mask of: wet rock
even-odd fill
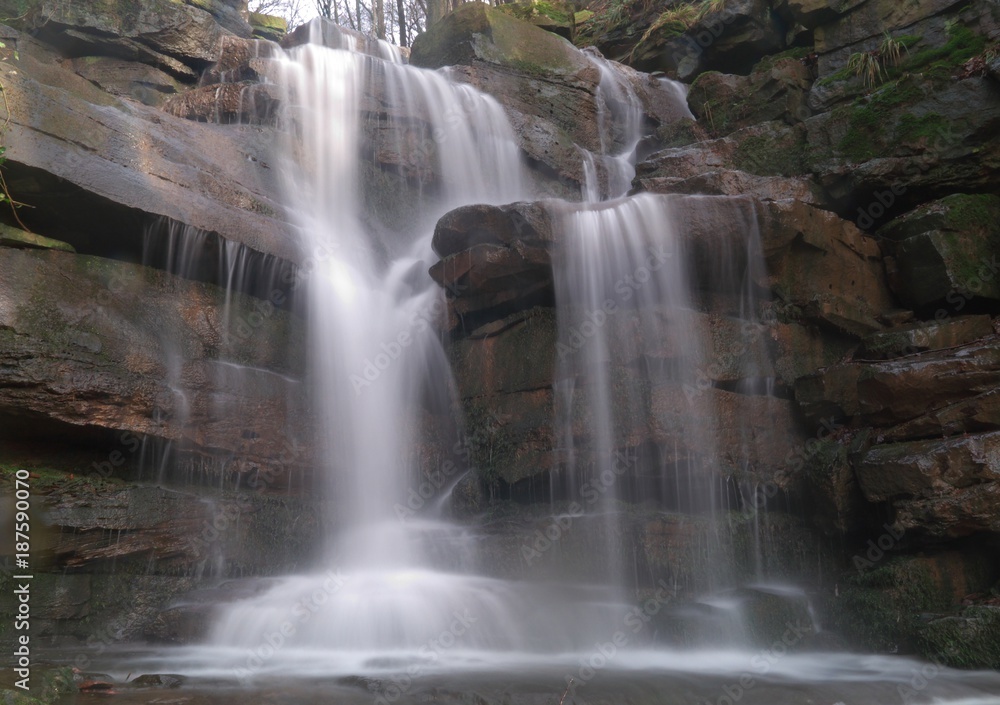
[[[67,243],[6,225],[0,223],[0,247],[48,249],[70,252],[75,252],[74,248]]]
[[[72,186],[77,189],[75,207],[107,211],[109,220],[130,222],[120,230],[136,252],[141,248],[141,214],[162,215],[245,244],[252,249],[294,260],[299,256],[274,195],[280,193],[275,170],[270,168],[274,137],[260,128],[226,128],[194,124],[135,102],[115,98],[83,78],[60,66],[52,52],[26,35],[18,35],[19,61],[0,63],[6,77],[4,83],[10,109],[7,152],[8,180],[20,183],[19,197],[37,206]],[[51,208],[25,209],[24,220],[33,229],[44,230],[75,245],[101,239],[69,204],[75,203],[60,196]],[[107,238],[107,225],[100,232]]]
[[[850,445],[828,438],[816,442],[815,450],[804,459],[803,466],[814,526],[824,533],[839,533],[844,534],[858,531],[864,524],[866,504],[850,460],[851,454],[857,451],[856,444]],[[829,426],[823,434],[829,437]]]
[[[854,417],[860,410],[857,387],[863,367],[857,364],[839,364],[822,369],[815,373],[802,376],[795,381],[795,397],[806,419],[813,425],[818,425],[822,419],[829,418],[840,421]]]
[[[552,224],[549,212],[540,202],[528,203],[519,203],[501,206],[477,205],[466,206],[446,213],[436,224],[432,243],[435,252],[442,257],[448,257],[479,244],[496,244],[511,245],[517,241],[532,246],[550,246],[553,239]]]
[[[850,103],[807,119],[804,124],[807,134],[804,162],[838,205],[838,211],[855,219],[861,228],[870,230],[895,215],[920,204],[958,191],[967,193],[994,192],[1000,163],[1000,149],[992,138],[1000,124],[1000,102],[986,78],[974,78],[938,85],[931,79],[909,73]]]
[[[928,498],[947,494],[955,490],[1000,480],[1000,432],[950,439],[939,439],[878,445],[867,452],[858,464],[857,473],[861,487],[869,501],[884,501],[901,497]]]
[[[931,350],[938,350],[962,346],[984,337],[992,335],[994,331],[991,317],[987,315],[973,315],[935,321],[914,323],[871,334],[864,340],[862,354],[868,358],[893,358]]]
[[[760,65],[748,76],[710,72],[700,75],[691,86],[688,96],[688,104],[694,116],[716,135],[721,136],[742,128],[773,120],[779,120],[792,124],[805,120],[811,114],[806,101],[808,91],[812,81],[811,71],[799,60],[792,57]]]
[[[520,142],[545,191],[559,196],[577,196],[582,179],[582,156],[573,143],[597,153],[602,147],[600,107],[596,93],[602,72],[589,56],[556,36],[481,3],[467,3],[415,39],[411,60],[414,65],[432,68],[452,66],[451,76],[495,97],[509,115]],[[609,69],[634,91],[651,127],[683,117],[685,110],[677,94],[654,78],[617,64]],[[619,133],[614,118],[622,106],[610,105],[610,150],[623,148],[625,136]]]
[[[71,60],[71,67],[78,74],[112,95],[130,97],[147,105],[156,106],[161,104],[167,97],[181,92],[184,88],[181,83],[167,73],[155,67],[138,62],[100,56],[88,56]]]
[[[853,340],[845,336],[836,336],[813,325],[805,325],[794,322],[776,322],[767,328],[765,340],[770,352],[776,376],[790,388],[795,387],[797,381],[820,369],[829,367],[843,360],[856,345]],[[822,413],[815,410],[808,415],[815,418],[821,417]]]
[[[869,423],[884,425],[904,422],[965,399],[993,391],[1000,380],[1000,351],[997,347],[995,336],[954,350],[932,351],[898,359],[867,365],[859,377],[857,386],[860,410]]]
[[[302,333],[288,314],[238,293],[231,297],[228,317],[223,311],[225,292],[135,265],[53,251],[5,249],[0,261],[0,352],[4,361],[0,381],[0,410],[17,417],[130,434],[136,446],[144,435],[187,443],[193,451],[211,457],[221,453],[237,455],[233,469],[249,472],[272,466],[283,476],[307,457],[290,458],[284,428],[302,428],[304,405],[292,375],[301,372],[302,363],[287,355],[302,346],[293,342]],[[249,329],[254,345],[236,329],[250,312],[258,312],[259,326]]]
[[[761,176],[734,169],[721,169],[706,172],[686,178],[661,176],[639,177],[634,180],[634,191],[667,194],[713,195],[728,196],[748,196],[760,201],[777,200],[793,200],[824,208],[829,201],[818,185],[809,178],[772,176]]]
[[[141,7],[128,2],[116,2],[110,7],[98,0],[83,0],[71,3],[56,2],[45,0],[36,7],[31,16],[31,25],[41,36],[62,50],[75,55],[92,55],[97,54],[129,59],[142,55],[144,49],[179,60],[185,65],[200,70],[218,57],[220,39],[225,32],[209,12],[191,5],[163,0],[144,2]],[[170,66],[160,66],[169,71]]]
[[[886,248],[891,257],[887,262],[890,284],[899,297],[908,305],[920,307],[937,303],[952,306],[975,297],[1000,300],[1000,265],[995,254],[1000,248],[1000,197],[985,194],[979,195],[955,194],[927,204],[889,223],[878,231],[878,235],[886,240]]]
[[[875,241],[866,237],[852,224],[829,212],[802,203],[785,201],[762,203],[758,210],[761,240],[768,271],[768,285],[781,301],[801,308],[807,316],[821,321],[845,333],[860,336],[883,328],[877,317],[894,306],[884,281],[880,251]]]
[[[219,124],[232,124],[275,125],[280,98],[276,87],[271,84],[260,84],[250,81],[237,83],[223,83],[195,88],[166,100],[163,106],[163,111],[182,119]]]

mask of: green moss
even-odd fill
[[[928,113],[921,116],[915,116],[911,114],[904,114],[900,119],[896,132],[896,136],[899,141],[912,142],[923,140],[932,140],[938,135],[942,134],[949,129],[949,121],[941,115],[934,113]]]
[[[922,612],[947,609],[951,606],[949,596],[936,585],[934,577],[926,564],[919,559],[906,558],[889,561],[866,572],[852,576],[842,590],[835,617],[840,628],[866,648],[878,651],[892,651],[910,646],[914,639],[917,615]]]
[[[798,47],[786,50],[777,54],[766,56],[757,63],[752,70],[752,73],[760,73],[770,71],[774,66],[778,62],[785,59],[801,59],[814,51],[813,46],[807,47]]]
[[[479,479],[490,488],[494,488],[503,475],[505,469],[515,461],[516,444],[502,422],[491,411],[487,405],[473,401],[466,408],[466,429],[472,462],[477,471]]]
[[[896,72],[915,72],[919,70],[925,74],[935,78],[949,78],[955,70],[970,59],[983,52],[988,40],[962,25],[952,22],[947,29],[949,39],[943,46],[926,48],[920,51],[907,54]]]
[[[886,132],[896,121],[896,116],[907,106],[920,101],[924,96],[924,92],[916,80],[911,77],[905,77],[882,87],[870,96],[857,99],[851,106],[838,108],[833,111],[833,119],[846,121],[847,129],[837,147],[840,154],[855,162],[862,162],[876,157],[889,146],[889,135],[893,134],[896,141],[908,139],[932,128],[940,123],[932,119],[923,120],[904,115],[901,119],[901,127],[893,133]]]
[[[1000,607],[974,606],[965,609],[959,614],[939,618],[919,627],[917,631],[917,640],[923,654],[954,667],[1000,669]]]
[[[707,135],[704,130],[696,121],[688,118],[684,118],[662,125],[657,131],[657,137],[660,141],[663,148],[679,147],[688,145],[708,139]]]
[[[733,158],[734,166],[742,171],[767,176],[792,176],[804,173],[805,145],[800,141],[789,142],[766,135],[759,135],[743,138],[734,153]]]
[[[947,224],[949,228],[965,232],[977,229],[988,231],[994,227],[1000,214],[1000,197],[989,194],[954,194],[941,200],[941,204],[948,208]]]
[[[538,1],[508,3],[497,7],[500,11],[522,20],[530,21],[540,16],[551,19],[558,23],[572,26],[575,21],[574,12],[572,6],[559,2],[549,2],[545,0],[536,0]]]

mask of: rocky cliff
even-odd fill
[[[838,630],[870,649],[913,650],[959,665],[998,667],[996,589],[1000,502],[997,387],[998,223],[997,141],[1000,100],[996,49],[1000,11],[990,2],[742,0],[724,3],[676,3],[652,17],[635,8],[616,20],[597,7],[575,38],[635,67],[619,69],[640,99],[646,133],[632,190],[670,197],[694,271],[706,273],[693,324],[710,343],[697,388],[719,412],[706,419],[688,419],[683,389],[640,389],[645,406],[622,453],[673,468],[688,459],[686,428],[709,423],[721,461],[714,481],[736,488],[724,551],[746,577],[754,534],[768,546],[768,574],[808,583]],[[117,620],[114,638],[182,638],[199,619],[161,609],[202,575],[267,574],[306,560],[320,530],[315,502],[286,492],[311,484],[311,435],[296,291],[308,274],[311,255],[296,248],[273,168],[278,95],[266,81],[276,45],[255,37],[240,2],[102,3],[0,2],[12,26],[3,28],[4,178],[13,198],[28,205],[0,216],[0,420],[4,468],[33,467],[51,522],[62,530],[45,549],[53,569],[45,632],[86,636],[95,620]],[[545,203],[458,208],[437,224],[432,275],[448,293],[447,334],[475,470],[456,491],[456,512],[477,521],[490,570],[505,577],[551,571],[584,579],[601,571],[585,548],[603,529],[581,520],[561,541],[556,561],[534,567],[522,552],[551,526],[552,505],[573,500],[550,489],[559,470],[553,426],[556,326],[552,257],[563,244]],[[413,44],[413,64],[440,68],[498,98],[509,116],[538,195],[576,198],[584,178],[580,149],[601,150],[599,68],[566,41],[508,15],[474,3],[447,17]],[[437,143],[419,114],[398,118],[384,83],[373,81],[363,107],[363,196],[370,227],[378,233],[405,222],[415,195],[435,188]],[[642,576],[668,577],[693,593],[711,583],[698,548],[718,531],[700,519],[651,510],[633,495],[625,536]],[[759,233],[761,305],[749,329],[724,287],[710,285],[714,252],[740,250],[749,228]],[[691,84],[685,119],[655,77],[639,71],[665,71]],[[145,600],[120,613],[129,571],[143,574]],[[758,492],[766,496],[763,527],[748,518]],[[169,490],[131,484],[135,476],[162,481]],[[335,46],[345,33],[327,26],[323,40]],[[621,319],[623,341],[643,333]],[[191,248],[181,267],[171,244]],[[659,361],[670,361],[672,342],[665,339]],[[308,39],[301,30],[283,39],[287,45]],[[70,600],[58,572],[71,572]]]

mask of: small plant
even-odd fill
[[[873,88],[883,80],[887,74],[889,67],[896,67],[901,63],[903,52],[908,52],[907,45],[904,40],[895,38],[885,32],[878,48],[870,51],[851,54],[848,60],[847,71],[863,79],[867,88]]]
[[[863,79],[866,86],[870,88],[875,86],[881,79],[883,75],[882,64],[876,51],[869,51],[851,54],[847,65],[848,71]]]
[[[886,65],[897,66],[900,64],[903,52],[908,50],[904,42],[898,39],[891,37],[888,32],[884,32],[882,41],[879,46],[878,53],[881,60]]]
[[[630,58],[634,59],[635,51],[641,46],[652,36],[661,30],[666,29],[672,34],[680,34],[688,30],[708,15],[723,10],[726,0],[701,0],[674,6],[662,12],[644,33],[631,52]]]

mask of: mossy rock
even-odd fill
[[[954,194],[927,204],[891,222],[876,233],[889,242],[887,248],[894,257],[895,265],[889,282],[906,305],[921,307],[958,295],[1000,300],[1000,274],[997,270],[996,254],[1000,249],[1000,197],[989,194]]]
[[[48,249],[70,252],[76,252],[75,248],[70,244],[54,239],[28,232],[8,225],[0,224],[0,246],[5,247]]]
[[[872,540],[868,547],[859,548],[854,560],[857,571],[841,586],[832,617],[835,627],[863,648],[883,652],[923,652],[930,637],[921,633],[924,615],[950,613],[966,594],[986,588],[994,578],[992,560],[976,554],[945,553],[932,556],[902,556],[891,559],[884,554],[899,542],[887,534]],[[879,541],[889,549],[879,548]]]
[[[748,134],[734,133],[731,137],[739,143],[732,157],[733,166],[741,171],[762,176],[780,176],[789,177],[805,174],[808,170],[806,163],[807,148],[805,134],[800,128],[786,128],[775,123],[768,123],[778,129],[758,130],[752,128]]]
[[[542,75],[553,73],[568,74],[587,68],[590,64],[570,43],[528,22],[481,3],[467,3],[447,16],[417,37],[412,46],[411,63],[416,66],[434,68],[460,64],[469,65],[475,62],[483,62],[507,67],[523,73]]]
[[[509,3],[501,5],[497,8],[505,13],[563,37],[570,41],[574,39],[576,19],[573,6],[560,0],[549,1],[545,0],[532,0],[534,1]]]
[[[675,121],[663,124],[657,129],[656,136],[663,148],[683,147],[710,139],[710,137],[703,127],[695,120],[688,118],[682,118]]]
[[[920,625],[915,633],[923,655],[954,667],[1000,669],[1000,606],[979,605],[967,607],[961,613],[937,618]]]
[[[287,20],[281,17],[251,12],[249,18],[254,38],[264,39],[278,42],[284,37],[288,29]]]

